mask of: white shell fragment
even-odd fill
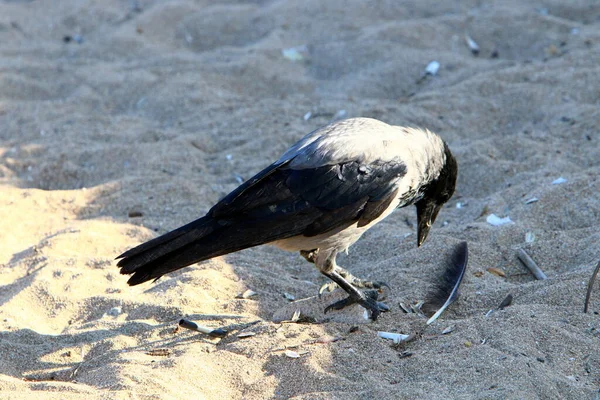
[[[107,315],[113,316],[115,317],[121,314],[122,312],[122,307],[118,306],[110,309],[107,313]]]
[[[292,316],[293,317],[289,320],[292,322],[296,322],[299,321],[301,314],[302,313],[298,310],[296,310]]]
[[[344,119],[347,115],[347,111],[343,109],[339,110],[338,110],[333,117],[333,120],[337,120]]]
[[[436,75],[440,67],[440,63],[437,61],[432,61],[426,66],[425,70],[425,74],[428,75]]]
[[[254,332],[250,332],[251,331],[247,332],[243,332],[238,334],[237,337],[240,338],[245,338],[254,336],[257,334]]]
[[[249,289],[245,291],[237,296],[235,298],[248,299],[257,295],[257,294],[258,293],[253,291]]]
[[[312,111],[311,113],[310,111],[306,113],[303,117],[304,120],[307,121],[312,117]]]
[[[536,202],[540,200],[539,199],[535,197],[533,197],[525,201],[525,204],[531,204]]]
[[[509,216],[502,218],[499,217],[494,214],[490,214],[486,219],[487,223],[488,223],[494,226],[501,226],[507,224],[513,223]]]
[[[377,335],[381,338],[393,340],[394,343],[397,344],[401,342],[407,341],[411,339],[414,335],[407,335],[398,333],[379,331],[378,330]]]
[[[406,305],[403,303],[399,303],[400,308],[406,313],[411,313],[413,312],[410,307]]]
[[[552,181],[552,184],[555,185],[561,184],[567,182],[567,180],[565,178],[561,177],[557,178],[556,180]]]
[[[525,239],[526,243],[533,243],[535,241],[536,237],[534,233],[532,232],[527,232],[525,236]]]
[[[301,355],[297,352],[290,350],[286,350],[284,354],[289,358],[299,358],[300,356]]]
[[[480,51],[480,49],[477,43],[467,34],[466,36],[465,34],[465,40],[467,44],[473,55],[478,55]]]
[[[293,301],[295,300],[295,296],[293,296],[293,295],[286,292],[283,293],[284,298],[285,298],[289,301]]]
[[[299,47],[294,47],[283,49],[282,48],[282,53],[283,57],[292,62],[303,61],[308,50],[306,46],[297,46]]]
[[[454,331],[454,327],[452,326],[448,326],[448,327],[444,329],[441,333],[444,335],[448,334]]]

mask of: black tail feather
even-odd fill
[[[286,218],[276,219],[251,219],[235,220],[215,219],[207,215],[191,223],[134,248],[122,254],[117,264],[122,274],[133,274],[128,281],[128,285],[136,285],[159,277],[168,273],[201,261],[278,240],[294,236],[306,229],[307,224],[314,220],[315,216],[305,213],[289,214]]]
[[[217,224],[209,217],[203,217],[177,229],[142,244],[129,250],[117,257],[120,261],[116,265],[121,268],[121,274],[126,274],[131,273],[143,266],[162,257],[174,252],[189,244],[199,240],[213,232]]]
[[[161,276],[167,273],[206,259],[204,252],[198,251],[192,255],[185,250],[213,233],[220,226],[215,220],[209,217],[204,217],[142,244],[129,250],[117,257],[120,261],[116,264],[120,269],[121,274],[135,274],[127,281],[131,285],[136,285]],[[187,254],[188,258],[181,258],[182,254]]]

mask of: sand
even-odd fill
[[[599,321],[600,287],[595,287],[588,315],[582,313],[586,284],[600,256],[600,10],[594,0],[500,1],[306,1],[6,0],[0,2],[0,394],[2,399],[489,399],[596,399],[600,383]],[[127,287],[113,260],[122,251],[203,215],[216,201],[278,157],[293,141],[336,118],[373,117],[392,124],[425,127],[442,135],[461,164],[456,194],[441,212],[424,247],[416,248],[415,208],[401,209],[371,230],[338,261],[359,277],[387,281],[391,288],[386,294],[391,311],[369,324],[358,309],[324,315],[321,310],[342,294],[336,292],[315,298],[324,278],[298,255],[265,246],[214,259],[167,275],[154,284]],[[399,305],[421,301],[437,279],[453,246],[466,239],[471,256],[460,299],[436,322],[427,328],[423,316],[404,313]],[[221,340],[175,327],[182,316],[211,327],[228,327],[230,334]],[[517,261],[517,251],[524,248],[550,278],[539,282]],[[413,341],[399,346],[377,336],[378,330],[418,335]],[[318,323],[279,323],[300,308]],[[512,219],[510,224],[495,227],[486,221],[491,214]],[[436,76],[422,76],[431,60],[441,63]],[[465,42],[466,33],[481,47],[474,56]],[[515,297],[511,306],[495,310],[508,293]],[[247,299],[235,297],[249,288],[257,294]],[[299,300],[291,304],[284,292]]]

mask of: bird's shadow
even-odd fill
[[[66,233],[77,233],[80,231],[70,228],[66,228],[47,235],[38,241],[39,242],[35,245],[30,246],[18,252],[14,253],[7,265],[14,265],[27,258],[34,256],[37,252],[48,244],[48,240]]]
[[[0,307],[11,300],[14,296],[21,292],[23,287],[29,287],[35,280],[36,276],[45,265],[44,264],[28,272],[27,275],[18,278],[11,283],[4,285],[0,286]]]
[[[10,331],[0,332],[0,354],[4,355],[0,367],[0,374],[10,376],[28,381],[59,381],[70,382],[75,381],[82,372],[95,369],[112,362],[120,363],[119,354],[140,351],[151,355],[158,349],[169,349],[169,353],[180,345],[201,341],[210,343],[211,339],[201,334],[181,334],[177,332],[177,321],[155,325],[133,321],[128,321],[118,328],[89,330],[81,333],[52,335],[39,333],[27,328]],[[161,330],[160,335],[165,337],[152,341],[145,341],[139,345],[115,348],[110,345],[106,340],[125,334],[146,334],[157,329]],[[44,361],[48,359],[55,360],[59,358],[65,362]],[[82,349],[91,345],[90,349],[84,354]],[[77,348],[81,349],[81,354],[73,354]],[[22,345],[27,342],[27,346]]]

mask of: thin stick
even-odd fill
[[[589,302],[594,283],[600,270],[600,261],[599,261],[588,283],[587,292],[585,300],[584,309],[584,313],[587,313],[588,309]]]
[[[522,263],[531,271],[535,278],[539,280],[543,280],[548,279],[544,272],[543,272],[531,258],[523,249],[519,249],[517,256]]]
[[[199,325],[191,321],[182,318],[179,322],[179,326],[187,329],[199,332],[204,333],[212,337],[221,338],[225,337],[228,333],[226,329],[220,328],[214,329],[202,326]]]

